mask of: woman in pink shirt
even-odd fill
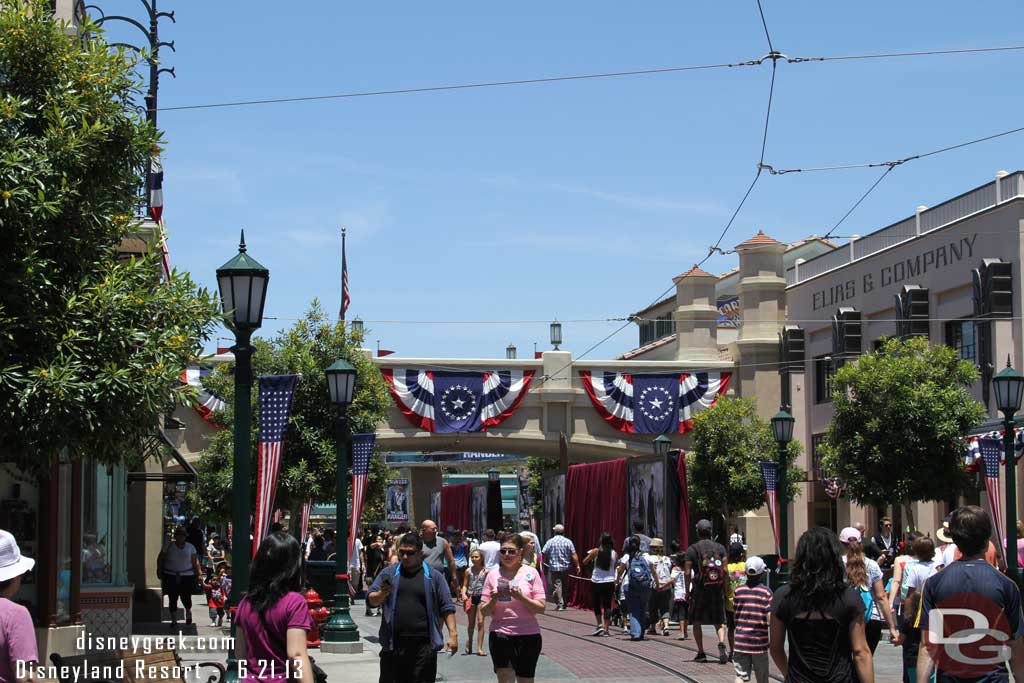
[[[33,671],[38,661],[35,632],[31,616],[27,608],[11,600],[20,587],[23,575],[32,569],[35,563],[33,559],[22,556],[14,536],[6,531],[0,530],[0,659],[0,683],[31,683],[36,679]],[[18,676],[18,662],[24,664],[25,674]]]
[[[510,535],[501,542],[499,567],[491,571],[485,581],[480,608],[485,616],[491,616],[489,647],[494,668],[499,683],[532,683],[542,644],[540,628],[535,615],[543,613],[546,605],[545,589],[538,570],[523,563],[523,551],[528,541],[520,535]]]

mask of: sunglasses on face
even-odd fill
[[[419,551],[413,550],[399,550],[398,553],[400,557],[411,557],[415,555]]]
[[[500,553],[507,556],[514,555],[518,552],[518,548],[501,548]]]

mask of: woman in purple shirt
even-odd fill
[[[0,659],[0,683],[30,682],[34,679],[33,668],[38,661],[35,632],[31,616],[27,608],[10,600],[21,587],[22,576],[33,568],[35,561],[22,555],[15,539],[9,532],[0,530]],[[24,672],[20,678],[17,674],[20,661]]]
[[[252,564],[249,590],[239,605],[237,613],[236,656],[239,662],[239,679],[246,681],[313,683],[313,676],[306,646],[307,633],[312,627],[307,604],[301,592],[302,584],[301,549],[297,539],[283,532],[275,532],[262,541]]]

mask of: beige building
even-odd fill
[[[1024,365],[1021,348],[1021,234],[1024,229],[1024,174],[1000,172],[991,182],[929,208],[921,205],[912,215],[841,246],[814,237],[786,246],[761,232],[737,246],[738,268],[718,277],[695,268],[676,278],[677,295],[637,312],[642,345],[620,357],[624,360],[731,360],[735,374],[729,394],[755,398],[760,415],[768,417],[788,403],[796,420],[794,436],[805,447],[799,465],[809,474],[790,510],[790,538],[794,540],[809,526],[821,524],[839,528],[860,521],[873,533],[879,517],[887,513],[903,523],[901,509],[862,509],[843,496],[834,501],[825,494],[817,448],[831,420],[830,379],[838,359],[874,350],[882,337],[904,334],[926,334],[932,343],[947,343],[981,368],[982,378],[971,391],[988,406],[991,417],[999,417],[988,388],[993,369],[1009,356],[1015,368]],[[963,501],[914,504],[914,520],[919,529],[934,532],[951,506]],[[734,290],[738,298],[737,327],[721,327],[721,299]],[[738,520],[752,541],[764,524],[763,510]],[[986,497],[974,491],[966,499],[986,507]],[[789,374],[779,373],[784,360],[792,364]],[[911,321],[898,329],[897,318]]]

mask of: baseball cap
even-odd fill
[[[705,530],[710,532],[713,528],[711,521],[707,519],[702,519],[697,522],[696,528],[699,531]]]
[[[853,527],[846,527],[840,532],[839,537],[840,542],[844,544],[848,544],[853,541],[861,541],[861,535],[860,531]]]
[[[763,574],[766,570],[766,564],[759,556],[754,556],[747,559],[745,565],[745,573],[750,576],[755,576]]]
[[[15,578],[31,570],[35,564],[35,560],[21,555],[19,547],[13,535],[7,531],[0,529],[0,581],[7,581]]]

